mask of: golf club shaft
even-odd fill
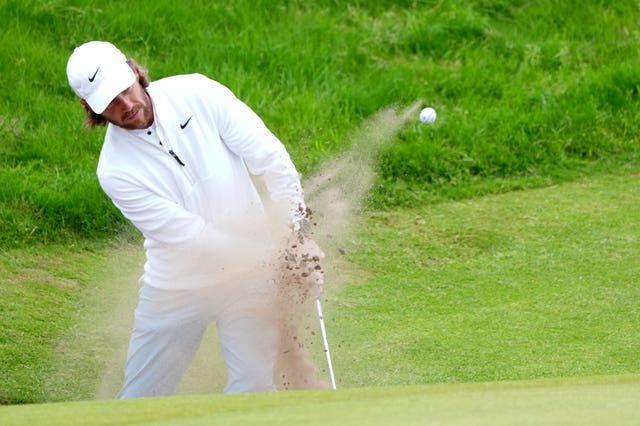
[[[322,337],[324,349],[328,365],[328,369],[330,377],[332,388],[334,391],[336,388],[336,384],[333,371],[331,359],[326,332],[325,328],[323,315],[320,298],[316,298],[316,305],[320,326]]]

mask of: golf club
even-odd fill
[[[316,305],[320,326],[323,343],[324,351],[325,351],[332,388],[334,391],[336,388],[336,384],[334,376],[330,354],[326,332],[325,328],[323,315],[320,298],[316,298]]]

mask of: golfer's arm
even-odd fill
[[[116,177],[102,177],[101,185],[114,204],[129,221],[147,238],[166,245],[187,248],[195,253],[207,255],[214,255],[229,249],[232,244],[237,243],[237,239],[205,222],[203,218],[188,211],[178,204],[170,200],[161,197],[149,190]]]
[[[271,200],[284,206],[286,211],[284,220],[290,225],[302,220],[306,208],[299,175],[284,145],[266,126],[260,117],[249,107],[237,98],[228,90],[220,89],[223,95],[215,98],[219,101],[212,107],[220,134],[221,138],[230,150],[243,159],[251,174],[263,176]]]

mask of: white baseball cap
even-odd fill
[[[69,58],[67,65],[67,75],[70,86],[79,97],[85,100],[95,113],[101,114],[116,96],[129,87],[134,84],[136,77],[131,67],[127,64],[125,55],[111,43],[102,41],[90,41],[76,48]]]

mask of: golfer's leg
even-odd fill
[[[195,315],[191,317],[188,311],[197,311],[197,307],[190,307],[189,298],[178,292],[168,292],[155,289],[143,288],[135,317],[134,328],[132,332],[125,371],[125,381],[123,387],[118,395],[120,399],[159,396],[168,396],[175,393],[199,346],[207,325]]]
[[[249,313],[242,315],[236,315],[218,320],[217,324],[219,340],[222,348],[223,355],[228,371],[228,382],[225,388],[225,393],[272,391],[277,390],[274,381],[274,369],[279,338],[275,322],[263,316]]]

